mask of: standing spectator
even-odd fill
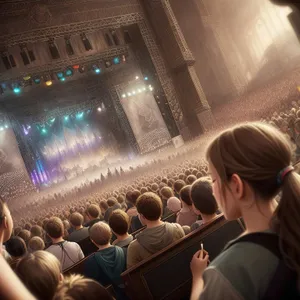
[[[48,248],[46,250],[54,255],[60,262],[63,270],[68,268],[79,261],[85,257],[80,247],[77,243],[63,240],[64,230],[62,220],[56,217],[53,217],[47,222],[46,227],[46,231],[52,241],[52,245]]]
[[[86,213],[86,214],[89,220],[85,225],[87,227],[89,227],[98,222],[103,220],[103,217],[101,215],[100,209],[98,205],[94,204],[92,204],[87,208]]]
[[[127,267],[129,268],[164,248],[185,235],[182,227],[178,224],[169,223],[161,221],[162,211],[162,202],[158,195],[151,192],[147,192],[139,197],[136,205],[142,224],[146,225],[146,227],[128,247],[127,258]]]
[[[88,237],[89,235],[88,229],[87,227],[83,227],[84,219],[84,218],[80,213],[76,212],[74,213],[72,213],[70,217],[70,223],[74,230],[72,233],[70,233],[67,239],[68,241],[79,242]]]

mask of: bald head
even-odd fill
[[[110,227],[106,223],[102,222],[97,222],[91,227],[89,231],[90,239],[98,246],[104,246],[110,243],[110,242],[112,235]]]

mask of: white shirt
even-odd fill
[[[62,272],[63,271],[70,267],[85,257],[82,251],[80,246],[77,243],[73,242],[65,241],[57,244],[53,244],[45,250],[53,254],[61,263]]]

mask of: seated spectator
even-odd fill
[[[87,227],[89,227],[98,222],[103,220],[103,217],[101,215],[100,209],[98,205],[94,204],[92,204],[87,208],[86,213],[86,214],[89,220],[85,225]]]
[[[246,227],[245,233],[227,245],[221,254],[207,266],[209,256],[201,250],[194,255],[191,264],[193,276],[193,286],[191,299],[203,300],[210,299],[218,300],[225,299],[299,299],[300,253],[300,220],[299,216],[300,178],[292,166],[292,155],[290,143],[278,130],[273,127],[259,123],[248,123],[233,127],[218,135],[208,147],[207,156],[212,182],[213,193],[227,220],[236,220],[242,217]],[[274,199],[282,191],[281,198],[278,205]]]
[[[198,218],[193,209],[192,202],[190,196],[190,194],[191,186],[189,185],[184,187],[180,190],[180,197],[182,205],[182,207],[177,216],[177,218],[176,222],[182,226],[186,225],[189,226],[196,222],[197,218]]]
[[[129,268],[148,257],[164,248],[185,235],[182,227],[178,224],[163,222],[161,221],[162,209],[162,202],[159,196],[151,192],[147,192],[139,197],[136,204],[137,209],[141,221],[146,227],[128,247],[127,256],[127,267]]]
[[[193,183],[190,194],[193,204],[193,209],[196,214],[201,217],[202,220],[196,221],[191,227],[192,231],[198,228],[204,224],[209,222],[213,220],[213,219],[217,217],[217,212],[218,206],[214,197],[211,184],[211,180],[206,177],[202,177],[204,178],[199,179]]]
[[[25,229],[24,229],[20,231],[18,235],[19,237],[23,239],[26,245],[27,245],[29,240],[30,240],[31,236],[31,235],[30,231],[29,231]]]
[[[178,197],[180,197],[180,191],[185,185],[186,187],[186,183],[182,180],[179,179],[178,181],[177,179],[173,185],[173,188],[176,194],[175,196]]]
[[[17,263],[27,252],[27,248],[25,243],[23,239],[17,236],[18,237],[11,237],[6,243],[6,250],[9,254],[11,258],[8,261],[9,264],[14,270]]]
[[[117,294],[119,293],[122,294],[124,287],[121,277],[121,273],[126,270],[126,258],[123,249],[117,246],[112,246],[110,242],[112,235],[110,227],[104,222],[99,222],[90,227],[90,238],[93,243],[100,249],[87,259],[85,263],[85,275],[89,278],[91,278],[97,281],[104,286],[112,284]]]
[[[68,241],[79,242],[89,236],[88,229],[87,227],[83,227],[84,218],[83,217],[80,213],[76,212],[74,213],[72,213],[70,217],[70,223],[74,230],[72,233],[70,233],[67,239]]]
[[[169,215],[173,213],[171,212],[167,206],[167,204],[168,200],[172,197],[174,197],[174,193],[172,189],[169,187],[163,187],[160,191],[160,193],[163,205],[163,218],[167,217]]]
[[[60,264],[56,257],[49,253],[45,251],[38,251],[32,254],[28,254],[19,261],[16,266],[15,271],[18,276],[24,284],[34,296],[38,299],[48,300],[52,300],[62,276],[60,269]]]
[[[60,262],[63,270],[68,268],[79,261],[85,257],[80,247],[77,243],[63,240],[64,230],[62,220],[56,217],[52,217],[47,223],[45,228],[48,235],[52,241],[52,245],[48,248],[46,250],[54,255]]]
[[[45,249],[45,245],[44,241],[40,237],[36,236],[34,237],[33,237],[29,240],[28,245],[28,250],[31,254],[32,253],[36,251],[43,250]]]
[[[117,238],[112,244],[124,248],[122,247],[127,248],[130,243],[133,239],[132,235],[128,234],[130,220],[128,215],[124,212],[122,210],[118,209],[113,212],[112,213],[109,219],[109,225],[111,229]]]
[[[53,300],[82,300],[86,299],[91,300],[113,300],[113,298],[105,288],[97,282],[91,279],[85,278],[80,275],[71,275],[63,280],[59,285],[55,294]]]

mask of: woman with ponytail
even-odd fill
[[[207,266],[208,255],[205,251],[201,250],[194,255],[191,265],[193,276],[193,286],[191,299],[211,300],[230,299],[242,300],[271,299],[299,299],[300,259],[300,177],[291,165],[292,153],[289,143],[282,133],[270,126],[258,123],[248,123],[237,126],[222,133],[209,145],[207,152],[207,159],[209,163],[209,171],[213,184],[213,193],[227,220],[235,220],[242,217],[246,225],[246,229],[243,235],[228,244],[220,255]],[[278,205],[274,199],[281,191],[281,198]]]

